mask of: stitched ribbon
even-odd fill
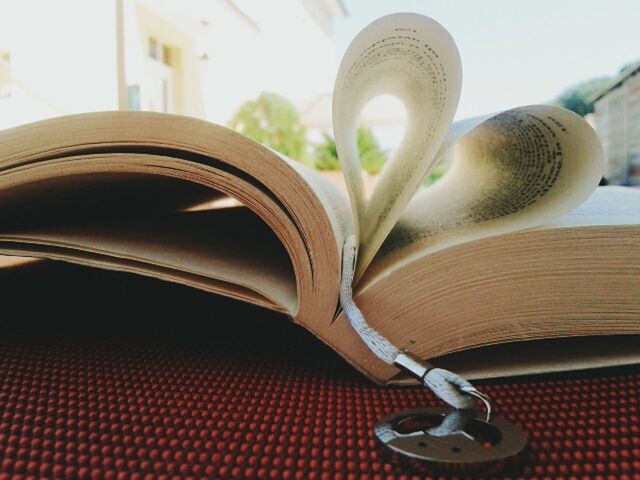
[[[346,239],[343,249],[342,274],[340,294],[340,303],[347,319],[352,327],[372,352],[379,358],[387,364],[396,365],[398,357],[406,353],[395,346],[386,338],[369,325],[354,300],[352,287],[355,269],[357,253],[357,245],[355,235],[351,235]],[[474,387],[465,379],[447,370],[439,368],[426,368],[421,380],[426,387],[430,389],[441,399],[453,407],[460,409],[468,409],[474,407],[473,397],[468,393],[476,391]]]

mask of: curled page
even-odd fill
[[[604,170],[603,152],[596,133],[582,118],[565,109],[549,106],[528,106],[513,109],[491,116],[468,120],[456,125],[443,145],[443,149],[454,145],[454,160],[448,172],[434,185],[414,197],[386,240],[376,259],[376,271],[383,265],[410,259],[412,254],[425,254],[452,245],[480,238],[538,226],[552,221],[566,214],[584,202],[597,186]]]
[[[374,22],[360,32],[347,49],[339,69],[333,95],[333,124],[338,154],[347,184],[358,237],[359,248],[356,278],[369,263],[419,186],[424,176],[437,160],[437,154],[451,124],[459,100],[461,84],[461,67],[459,54],[452,38],[444,28],[432,19],[416,14],[403,13],[386,16]],[[363,108],[372,98],[385,94],[393,95],[404,103],[407,113],[407,123],[404,138],[395,156],[386,164],[370,200],[364,198],[357,142],[357,122]]]

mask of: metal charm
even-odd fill
[[[491,475],[517,466],[520,455],[524,450],[527,442],[525,433],[507,420],[498,416],[491,416],[490,410],[483,415],[474,410],[458,410],[443,408],[421,408],[393,414],[380,421],[375,428],[375,436],[384,445],[394,461],[405,467],[425,473],[441,472],[462,475],[480,474]]]

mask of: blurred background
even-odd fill
[[[585,117],[601,136],[607,159],[606,177],[609,183],[640,186],[640,2],[636,0],[577,0],[522,2],[503,0],[397,0],[0,0],[0,129],[61,115],[100,110],[148,110],[194,116],[229,126],[315,168],[331,173],[339,169],[331,128],[331,93],[340,57],[355,34],[375,18],[395,11],[412,11],[429,15],[444,25],[456,40],[462,57],[464,76],[458,119],[531,103],[559,104]],[[396,99],[383,96],[369,103],[363,115],[358,140],[364,170],[374,176],[402,139],[404,110]],[[428,185],[448,168],[445,160],[425,181]]]

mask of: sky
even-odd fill
[[[334,21],[332,36],[339,59],[351,40],[364,26],[379,17],[389,13],[404,11],[420,13],[434,18],[451,33],[457,44],[462,59],[463,87],[457,118],[465,118],[521,105],[548,102],[556,97],[567,87],[595,77],[615,75],[622,65],[640,59],[640,0],[343,0],[348,16]]]

